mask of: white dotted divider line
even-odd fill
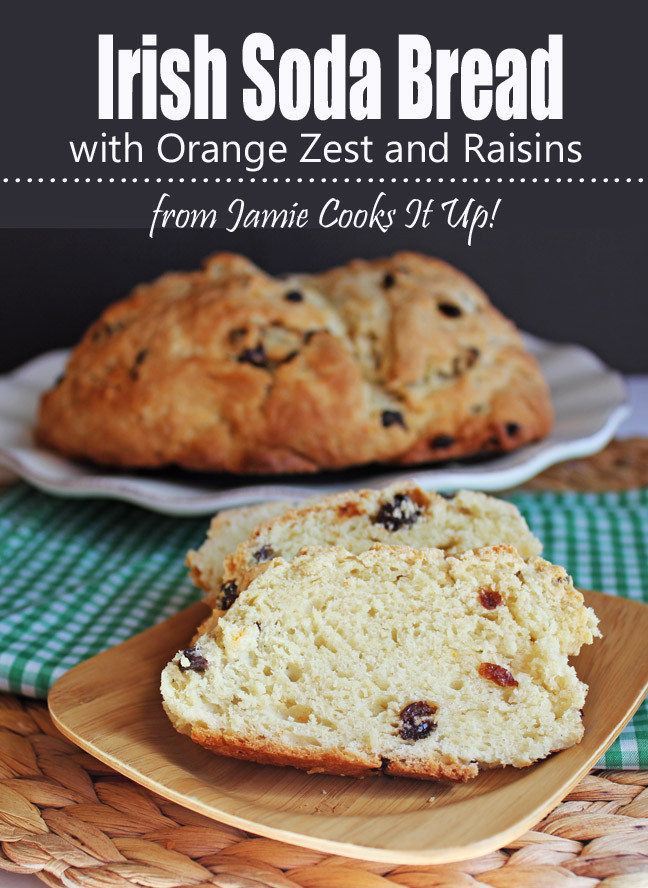
[[[247,177],[195,177],[189,178],[181,177],[55,177],[2,177],[2,184],[60,183],[65,184],[76,184],[85,183],[92,184],[117,183],[121,184],[136,183],[194,184],[267,183],[334,183],[367,183],[372,184],[417,183],[460,183],[464,184],[469,183],[549,183],[644,183],[644,177],[555,177],[440,177],[436,178],[428,177],[320,177]]]

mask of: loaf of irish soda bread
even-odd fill
[[[320,772],[359,776],[382,773],[432,779],[465,780],[476,775],[480,767],[524,766],[580,741],[583,731],[581,712],[587,690],[567,661],[598,634],[597,619],[563,569],[536,557],[526,560],[508,546],[487,547],[454,557],[440,550],[378,545],[358,555],[340,547],[308,549],[290,561],[276,558],[248,586],[224,615],[189,648],[178,652],[162,673],[161,687],[165,710],[176,728],[215,753]]]
[[[533,357],[525,350],[518,330],[495,309],[477,285],[446,263],[410,252],[368,262],[358,260],[323,274],[273,278],[242,257],[224,253],[213,256],[200,271],[165,275],[105,310],[74,350],[61,380],[42,398],[36,435],[39,442],[64,454],[116,467],[156,467],[173,464],[193,469],[244,473],[305,472],[372,463],[416,463],[511,450],[547,435],[553,420],[548,388]]]
[[[261,511],[249,511],[245,521],[230,519],[223,513],[214,519],[206,541],[199,550],[188,552],[187,561],[193,581],[206,592],[209,602],[223,609],[229,607],[239,591],[277,555],[289,561],[306,546],[341,546],[358,555],[377,543],[408,545],[415,548],[436,547],[454,555],[474,548],[502,543],[515,546],[523,557],[540,554],[542,545],[530,531],[523,517],[514,505],[481,493],[461,491],[450,497],[424,491],[411,481],[399,482],[381,490],[345,491],[288,511],[286,505],[268,504],[257,509],[277,509],[269,516],[259,517],[255,526],[250,526]],[[244,524],[250,527],[250,534],[234,540],[233,528],[242,532]],[[224,538],[223,527],[229,519],[229,533]]]

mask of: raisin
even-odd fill
[[[393,775],[389,774],[388,769],[391,764],[391,760],[385,757],[381,757],[381,762],[380,766],[372,768],[371,770],[376,773],[380,773],[389,779],[393,779]]]
[[[284,297],[286,301],[297,303],[303,301],[303,295],[300,291],[296,290],[291,290],[286,293]]]
[[[257,564],[268,561],[275,557],[276,553],[272,547],[268,545],[264,545],[253,553],[253,558]]]
[[[439,376],[444,379],[455,379],[471,368],[475,364],[478,359],[480,354],[479,350],[473,347],[463,348],[461,353],[453,358],[451,368],[447,370],[441,370],[437,371]]]
[[[482,663],[478,669],[480,676],[497,684],[502,687],[518,687],[518,682],[509,670],[504,667],[490,663]]]
[[[148,354],[148,349],[141,349],[137,354],[131,367],[129,372],[130,376],[133,380],[139,380],[139,372],[137,368],[143,363],[146,358]]]
[[[116,322],[112,323],[102,322],[98,328],[94,330],[92,337],[92,341],[96,341],[112,335],[117,332],[121,331],[125,325],[121,322]]]
[[[438,310],[447,317],[454,318],[458,317],[462,315],[462,310],[455,304],[446,302],[438,303]]]
[[[388,272],[384,276],[382,281],[382,285],[386,290],[394,286],[396,282],[393,274]]]
[[[388,428],[394,425],[399,425],[406,429],[405,419],[400,411],[390,410],[384,410],[381,415],[381,419],[383,427]]]
[[[183,651],[178,662],[179,669],[184,672],[190,670],[201,673],[204,672],[208,665],[207,659],[199,652],[195,645]]]
[[[479,590],[479,595],[480,601],[483,607],[488,610],[493,610],[501,604],[503,600],[502,596],[496,591],[484,588]]]
[[[434,449],[446,449],[450,447],[454,444],[454,439],[451,435],[441,434],[434,437],[430,443],[430,446]]]
[[[389,502],[382,505],[377,513],[371,519],[374,524],[382,524],[388,531],[395,531],[405,526],[410,526],[414,524],[421,514],[421,510],[417,507],[410,497],[404,494],[396,494],[393,502]]]
[[[233,580],[222,584],[220,592],[220,605],[222,610],[227,610],[232,606],[238,595],[237,583]]]
[[[399,730],[400,736],[405,740],[411,740],[415,741],[425,738],[435,730],[437,726],[433,718],[439,708],[435,705],[432,705],[424,701],[419,701],[411,703],[402,709],[399,717],[401,722]]]
[[[520,430],[520,424],[513,422],[508,422],[506,425],[506,431],[507,435],[512,436],[510,437],[517,435]]]
[[[264,345],[260,343],[252,349],[246,349],[240,353],[237,359],[239,363],[248,363],[256,367],[263,368],[268,368],[268,357],[265,351]]]

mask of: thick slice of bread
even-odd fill
[[[540,554],[542,546],[514,505],[481,493],[461,491],[450,498],[431,492],[425,492],[410,481],[396,483],[382,490],[346,491],[280,514],[276,513],[267,520],[261,520],[245,541],[240,536],[238,549],[232,546],[223,564],[224,549],[219,515],[214,521],[207,540],[198,552],[190,552],[187,559],[194,582],[207,592],[208,601],[221,609],[230,605],[238,592],[277,555],[289,561],[305,546],[342,546],[357,555],[377,543],[393,545],[404,544],[415,548],[434,547],[453,554],[488,545],[506,544],[515,546],[523,557]],[[228,546],[234,537],[228,536]]]
[[[215,753],[334,774],[359,775],[384,772],[395,775],[463,780],[476,775],[479,766],[526,765],[580,741],[583,732],[581,713],[587,690],[567,661],[598,634],[597,619],[563,569],[538,558],[524,559],[512,548],[498,545],[451,557],[440,550],[378,545],[358,556],[340,547],[307,550],[290,561],[275,559],[253,580],[224,615],[191,648],[179,652],[163,671],[161,688],[165,708],[175,727]]]

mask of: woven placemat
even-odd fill
[[[534,490],[555,490],[559,491],[574,490],[583,492],[590,491],[619,491],[648,486],[648,438],[637,437],[620,440],[614,440],[603,450],[589,458],[570,460],[553,466],[523,485],[523,489]]]
[[[440,866],[394,866],[340,858],[253,836],[216,822],[169,802],[117,774],[70,743],[54,728],[43,703],[0,694],[0,867],[18,873],[35,874],[49,885],[70,888],[174,888],[211,885],[230,888],[384,888],[403,885],[412,888],[514,888],[648,888],[648,771],[592,771],[550,815],[510,846],[477,859]],[[534,489],[619,490],[648,485],[648,438],[612,443],[604,452],[588,459],[571,461],[552,468],[525,486]]]

